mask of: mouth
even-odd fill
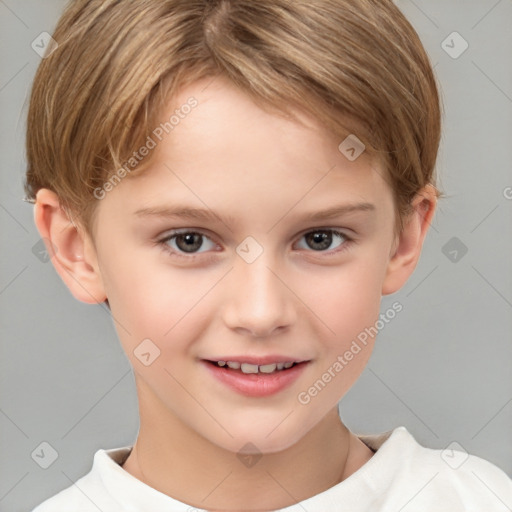
[[[201,361],[215,379],[237,392],[247,396],[256,397],[270,396],[287,388],[300,377],[311,360],[303,361],[281,361],[272,363],[258,364],[239,361],[202,359]]]
[[[220,361],[204,360],[207,362],[217,367],[221,367],[230,370],[245,374],[255,374],[259,373],[266,374],[270,374],[287,370],[295,366],[306,363],[307,361],[296,362],[292,361],[273,363],[259,365],[245,362],[218,360]]]

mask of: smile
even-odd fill
[[[302,374],[311,361],[291,362],[267,363],[263,365],[259,365],[237,361],[227,361],[221,360],[217,361],[207,360],[201,360],[204,366],[215,380],[234,391],[243,395],[253,397],[263,397],[272,395],[284,390],[292,385]]]
[[[264,373],[268,374],[290,368],[298,363],[293,362],[275,363],[267,364],[263,365],[259,365],[247,363],[242,363],[235,361],[212,361],[212,363],[216,364],[220,367],[224,367],[229,368],[235,370],[240,370],[242,373],[247,374]]]

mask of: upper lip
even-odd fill
[[[280,363],[293,362],[297,363],[309,361],[310,360],[294,357],[296,356],[274,355],[261,356],[239,355],[232,356],[226,356],[206,358],[205,360],[217,362],[218,361],[230,361],[234,362],[254,364],[259,366],[264,365],[275,363]]]

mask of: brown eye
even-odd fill
[[[167,236],[159,242],[163,245],[170,251],[178,255],[190,254],[192,255],[199,254],[206,251],[198,251],[204,247],[209,245],[204,243],[204,240],[208,240],[211,245],[210,248],[206,247],[207,250],[216,246],[206,235],[198,232],[184,231],[182,232],[176,232]]]
[[[187,234],[175,235],[176,246],[181,250],[185,252],[194,252],[200,248],[202,244],[202,238],[201,240],[202,235],[195,233],[189,233]]]
[[[347,245],[351,239],[339,231],[330,229],[319,229],[304,234],[302,238],[306,239],[307,248],[313,249],[316,252],[327,252],[330,248],[334,252],[339,252],[335,249],[343,245]],[[341,243],[337,243],[338,239],[342,239]],[[332,246],[333,242],[337,244],[333,248]]]

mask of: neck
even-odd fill
[[[352,474],[371,458],[373,453],[342,424],[336,406],[297,443],[282,451],[265,454],[253,465],[242,465],[235,454],[212,443],[191,429],[168,411],[159,410],[145,395],[144,400],[139,399],[141,423],[138,438],[130,455],[123,465],[124,469],[151,487],[177,500],[199,508],[211,510],[264,510],[284,508],[327,490]]]

